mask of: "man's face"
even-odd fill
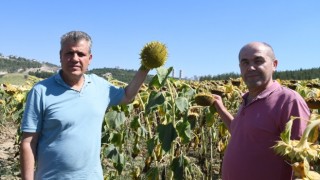
[[[268,86],[268,84],[272,82],[272,76],[274,71],[275,71],[277,64],[277,60],[273,59],[270,55],[270,49],[267,47],[261,44],[253,44],[253,45],[246,47],[242,49],[239,55],[239,64],[241,72],[241,75],[249,90],[250,91],[260,91]]]
[[[87,70],[92,58],[92,55],[90,51],[88,42],[85,40],[81,40],[78,42],[70,42],[65,44],[61,50],[60,55],[60,60],[62,68],[63,74],[65,76],[70,79],[81,77]]]

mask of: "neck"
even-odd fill
[[[71,77],[69,76],[65,76],[63,72],[61,72],[61,76],[65,83],[67,84],[73,89],[80,91],[84,83],[85,77],[84,79],[84,75]]]
[[[248,86],[249,92],[249,96],[254,97],[258,96],[258,95],[274,83],[273,82],[271,79],[269,82],[263,85],[260,85],[253,88],[249,88]]]
[[[247,97],[245,99],[245,104],[247,105],[253,101],[253,99],[257,96],[252,96],[251,97],[250,92]]]
[[[264,86],[260,86],[255,88],[251,88],[251,90],[249,87],[249,92],[247,97],[246,100],[246,104],[250,103],[253,99],[254,99],[262,92],[270,86],[272,85],[273,81],[269,81],[269,83],[268,83]]]

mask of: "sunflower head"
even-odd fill
[[[140,55],[141,63],[142,67],[143,67],[146,69],[150,69],[157,68],[161,66],[166,62],[168,55],[167,49],[165,44],[161,43],[157,41],[153,41],[151,42],[146,44],[141,51]]]
[[[210,94],[206,93],[199,93],[201,94],[197,94],[195,97],[195,101],[198,105],[203,106],[209,106],[213,105],[214,101],[215,101],[214,97]]]

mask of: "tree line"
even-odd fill
[[[22,57],[10,56],[4,57],[0,52],[0,71],[4,72],[13,73],[17,72],[24,71],[31,68],[40,68],[44,65],[51,67],[58,67],[58,66],[47,62],[41,63],[37,61],[28,59]],[[320,67],[316,68],[295,70],[277,71],[274,74],[274,79],[291,80],[306,80],[315,79],[320,77]],[[88,71],[88,73],[93,73],[103,77],[108,78],[116,79],[123,82],[128,83],[133,77],[137,70],[132,70],[116,68],[97,68]],[[230,72],[232,73],[226,73],[217,75],[213,75],[199,76],[198,79],[199,81],[210,80],[222,80],[235,79],[240,77],[239,73]],[[29,72],[28,74],[41,78],[47,78],[55,73],[44,71],[38,70],[33,72]],[[149,75],[145,82],[150,82],[152,77],[153,76]]]
[[[274,79],[289,80],[308,80],[315,79],[320,77],[320,67],[316,68],[306,69],[292,70],[280,71],[276,71],[273,76]],[[199,81],[210,80],[222,80],[235,79],[240,77],[240,74],[238,73],[223,73],[225,74],[221,74],[213,76],[212,75],[202,76],[199,77]]]

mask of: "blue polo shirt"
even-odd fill
[[[112,105],[116,105],[120,102],[124,95],[124,89],[114,86],[110,83],[102,78],[95,75],[85,75],[85,83],[80,91],[74,90],[62,80],[59,73],[51,77],[36,84],[29,92],[23,117],[21,129],[24,132],[39,132],[39,137],[36,158],[36,168],[35,179],[103,179],[100,157],[102,123],[106,109]]]

